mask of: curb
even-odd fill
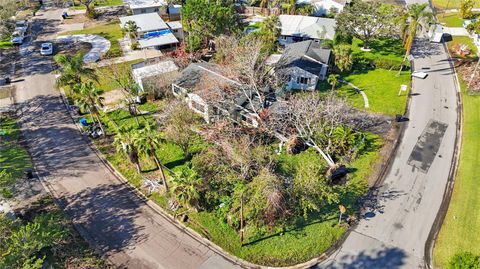
[[[435,244],[448,210],[452,195],[457,174],[462,142],[463,116],[462,91],[459,82],[455,66],[452,62],[452,58],[450,53],[447,48],[445,43],[442,44],[449,57],[449,61],[451,68],[454,72],[455,76],[454,77],[457,87],[456,96],[457,94],[457,126],[455,142],[454,154],[451,167],[449,173],[448,181],[445,187],[444,193],[441,204],[433,224],[431,228],[425,244],[425,266],[430,269],[433,268],[433,252]]]

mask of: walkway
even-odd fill
[[[83,59],[85,63],[96,62],[100,60],[103,55],[107,53],[111,46],[110,41],[98,35],[88,34],[80,34],[76,35],[68,35],[56,37],[58,41],[65,43],[69,43],[74,44],[78,42],[83,42],[90,43],[92,47],[90,51],[84,55]]]
[[[429,74],[425,80],[413,78],[410,108],[408,115],[411,121],[403,123],[407,125],[404,135],[390,169],[381,185],[367,201],[364,217],[356,228],[348,237],[340,249],[317,268],[345,268],[406,269],[424,268],[425,244],[441,203],[452,165],[454,151],[456,144],[457,118],[457,85],[454,77],[454,73],[442,44],[433,43],[423,40],[416,43],[413,51],[415,68]]]
[[[452,36],[470,36],[468,32],[465,28],[461,27],[445,27],[444,25],[443,29],[445,34],[449,34]]]

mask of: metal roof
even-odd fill
[[[167,22],[167,25],[172,29],[182,29],[183,27],[180,21],[169,21],[171,22]]]
[[[297,36],[306,37],[314,39],[333,39],[335,34],[335,29],[336,23],[334,19],[316,17],[295,15],[280,15],[279,17],[281,24],[281,35],[288,36]],[[325,35],[321,36],[324,31]]]
[[[165,6],[167,5],[167,1],[163,0],[124,0],[124,3],[130,7],[132,9],[136,9],[154,7],[158,7]]]
[[[123,28],[128,21],[134,21],[139,29],[140,32],[145,32],[159,30],[164,29],[168,29],[169,27],[168,26],[158,14],[159,13],[145,13],[147,14],[142,14],[123,17],[120,17],[120,20],[122,28]]]
[[[330,61],[331,54],[331,50],[321,48],[319,43],[315,41],[310,40],[294,43],[287,45],[285,51],[280,59],[276,64],[276,70],[284,70],[281,72],[290,72],[289,70],[297,69],[299,68],[315,75],[319,74],[322,68],[322,65],[327,65]]]
[[[179,43],[178,39],[171,33],[168,33],[168,34],[156,37],[143,39],[139,39],[138,41],[140,45],[141,48],[145,48],[149,47],[160,46]]]

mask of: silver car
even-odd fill
[[[45,43],[43,43],[41,44],[40,53],[42,55],[52,55],[53,53],[53,44],[49,42]]]

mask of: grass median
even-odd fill
[[[461,251],[468,251],[478,255],[480,252],[480,238],[477,233],[480,229],[480,187],[478,183],[478,176],[480,173],[480,168],[478,161],[480,158],[480,96],[475,96],[469,95],[466,91],[466,82],[459,76],[462,91],[463,113],[464,118],[462,136],[462,141],[459,164],[453,192],[448,211],[436,243],[434,250],[434,265],[437,267],[445,268],[452,256]]]

